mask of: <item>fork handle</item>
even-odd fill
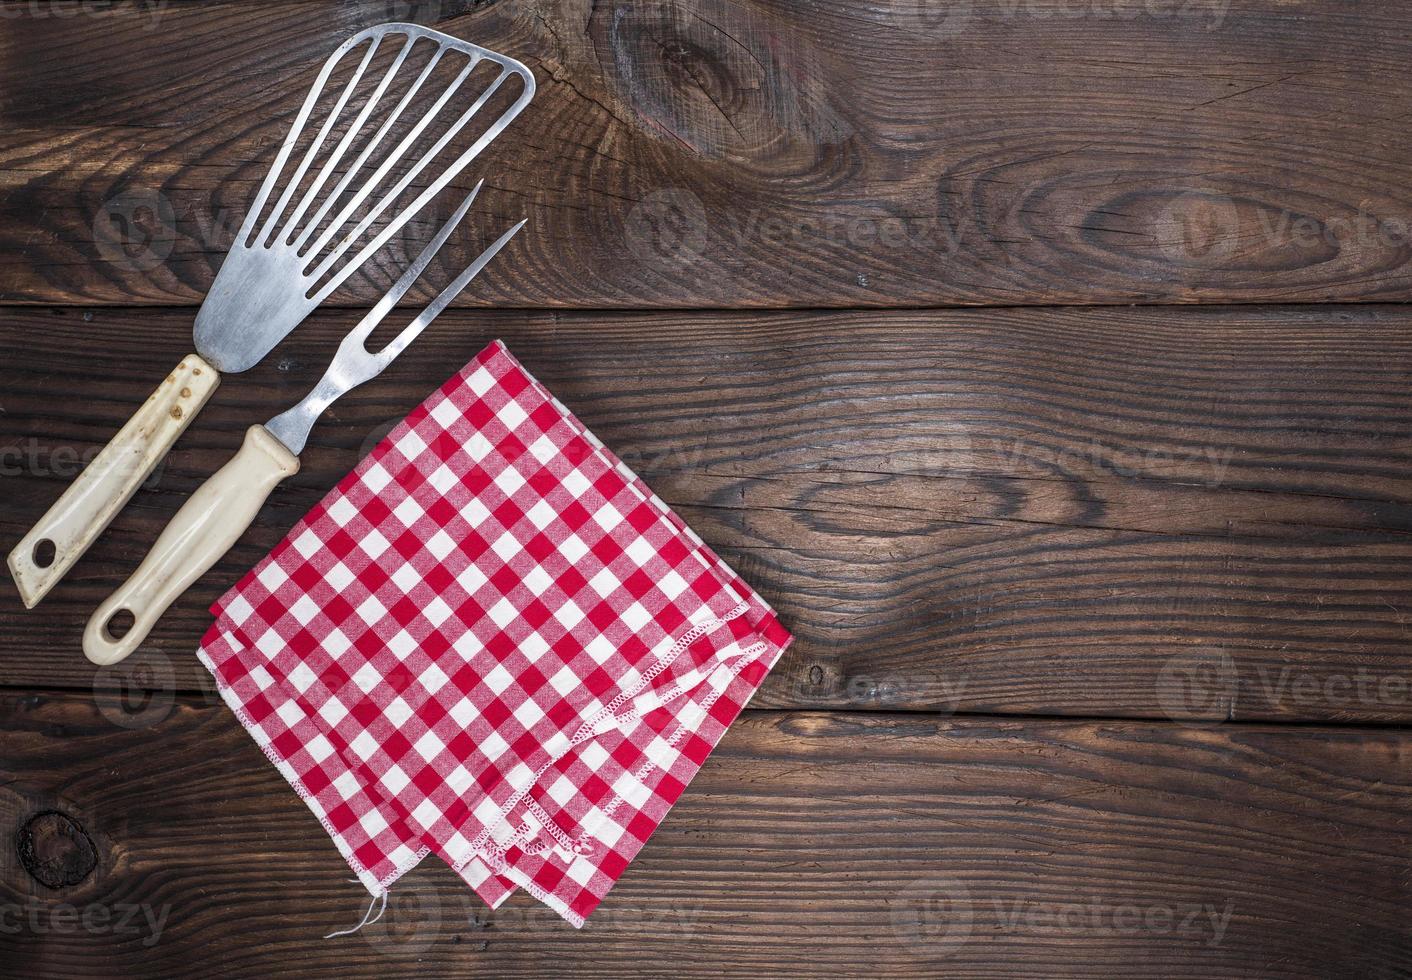
[[[90,661],[101,666],[122,661],[141,643],[169,605],[214,564],[245,532],[272,490],[284,478],[298,472],[300,463],[296,457],[261,424],[248,429],[241,450],[206,482],[185,503],[158,538],[145,559],[131,577],[98,608],[88,622],[83,639],[83,651]],[[113,617],[126,610],[135,621],[121,637],[111,635]]]
[[[131,418],[8,555],[8,564],[26,608],[34,607],[88,549],[145,480],[216,389],[220,380],[219,372],[197,354],[190,354],[172,371]]]

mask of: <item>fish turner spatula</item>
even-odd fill
[[[195,353],[187,356],[11,552],[8,563],[26,608],[37,604],[107,527],[216,389],[222,373],[243,372],[256,364],[333,291],[389,241],[499,135],[530,101],[536,88],[532,73],[516,60],[443,33],[413,24],[391,23],[363,30],[343,43],[325,62],[291,127],[195,319]]]
[[[82,647],[89,660],[102,666],[115,663],[130,655],[169,606],[243,535],[274,486],[300,469],[298,456],[316,419],[339,396],[381,373],[458,295],[525,224],[523,220],[505,232],[456,277],[433,301],[380,351],[370,352],[365,346],[370,334],[418,279],[470,207],[480,187],[479,183],[408,270],[345,337],[322,379],[299,404],[262,425],[251,426],[238,453],[191,496],[167,526],[135,573],[96,610],[85,628]],[[115,616],[125,610],[134,622],[122,636],[116,638],[110,629]]]

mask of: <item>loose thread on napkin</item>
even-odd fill
[[[362,921],[356,926],[348,930],[339,931],[325,935],[323,938],[327,940],[336,937],[354,934],[361,930],[364,926],[375,923],[380,920],[386,909],[389,891],[384,890],[380,895],[372,899]],[[376,916],[369,919],[374,907],[380,901],[381,905]]]

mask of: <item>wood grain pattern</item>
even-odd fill
[[[378,381],[348,395],[316,427],[300,474],[277,492],[243,542],[171,610],[149,640],[185,691],[205,683],[190,653],[210,622],[205,609],[373,445],[379,435],[496,335],[776,604],[798,639],[756,703],[765,706],[1121,716],[1405,723],[1411,715],[1412,477],[1412,315],[1393,307],[1238,309],[682,314],[453,313],[437,324]],[[8,548],[59,493],[77,459],[99,447],[186,343],[190,311],[11,311],[0,319],[0,358],[14,366],[0,401],[0,448],[6,453],[0,547]],[[158,476],[40,608],[24,615],[12,590],[0,593],[0,684],[91,687],[96,677],[77,647],[88,613],[126,576],[185,497],[236,450],[246,426],[291,404],[317,379],[349,316],[314,317],[255,372],[224,385]],[[83,397],[58,404],[52,385],[60,378]]]
[[[527,215],[532,223],[463,303],[586,308],[920,306],[947,304],[1407,300],[1412,239],[1408,132],[1402,112],[1412,89],[1412,11],[1402,4],[1230,4],[1223,0],[1125,4],[1119,0],[823,0],[686,0],[680,3],[427,0],[286,3],[241,1],[198,4],[6,4],[0,58],[0,301],[191,305],[200,300],[321,58],[352,30],[393,17],[418,19],[524,59],[541,82],[536,104],[462,181],[489,178],[477,213],[490,228]],[[344,287],[337,302],[370,302],[409,242]]]
[[[593,919],[578,933],[520,895],[494,914],[483,910],[449,870],[430,861],[396,885],[388,918],[361,935],[322,941],[320,935],[355,924],[367,900],[318,825],[223,707],[183,699],[134,715],[110,697],[38,692],[0,695],[0,811],[8,824],[53,809],[76,821],[97,851],[97,867],[76,886],[45,889],[0,850],[0,959],[17,975],[187,976],[196,961],[209,976],[309,974],[367,977],[416,972],[455,977],[630,976],[646,971],[685,977],[739,976],[1018,977],[1403,976],[1412,948],[1407,908],[1412,846],[1406,733],[1248,726],[1201,732],[1152,723],[956,720],[889,714],[747,712]]]
[[[0,585],[0,973],[17,976],[670,977],[1412,977],[1412,305],[1412,268],[1411,5],[1315,1],[1236,5],[1223,0],[662,0],[221,0],[200,4],[0,0],[0,551],[8,551],[191,344],[191,321],[319,63],[350,32],[391,19],[425,23],[523,59],[540,83],[535,104],[437,204],[442,212],[481,176],[474,228],[531,227],[383,377],[338,402],[314,430],[300,474],[276,491],[243,541],[176,605],[132,660],[96,671],[78,648],[87,615],[130,571],[183,500],[237,449],[246,428],[297,401],[318,378],[343,332],[427,238],[417,222],[258,367],[228,381],[106,536],[34,612]],[[349,937],[367,902],[324,832],[244,733],[192,656],[212,603],[417,402],[496,336],[774,603],[798,640],[618,887],[580,933],[522,895],[492,914],[434,860],[397,883],[386,919]],[[427,276],[431,287],[470,259],[474,234]]]

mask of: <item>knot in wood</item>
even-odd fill
[[[52,889],[73,886],[83,881],[97,865],[97,851],[92,841],[79,823],[65,814],[53,810],[37,813],[22,825],[16,834],[16,846],[20,863],[35,880]]]

